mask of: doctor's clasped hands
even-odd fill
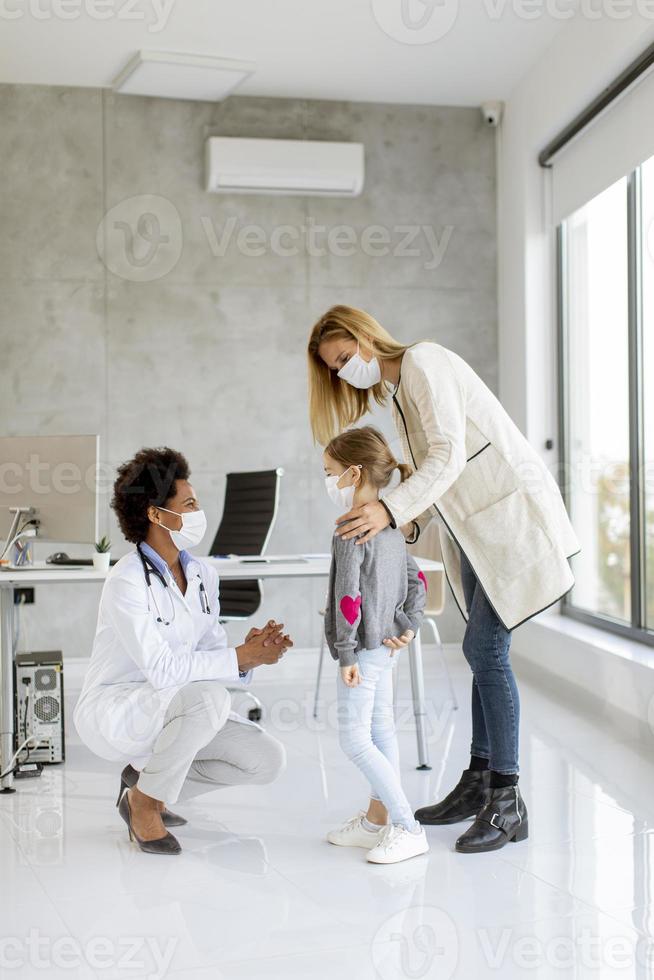
[[[288,634],[282,634],[284,624],[278,624],[274,620],[270,620],[263,629],[253,628],[249,631],[243,644],[235,647],[240,671],[248,671],[260,665],[277,663],[281,658],[287,649],[292,647],[293,643]]]

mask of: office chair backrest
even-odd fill
[[[273,470],[232,473],[227,474],[223,513],[221,521],[210,551],[210,555],[225,555],[229,554],[250,555],[264,554],[269,540],[277,513],[280,479],[283,474],[282,467]],[[259,580],[223,581],[220,585],[221,618],[246,618],[254,614],[261,603],[262,595]]]
[[[428,525],[423,529],[418,540],[415,545],[409,545],[409,551],[415,556],[419,556],[433,560],[442,562],[442,556],[438,524],[433,518]],[[444,570],[425,573],[427,584],[427,598],[425,612],[425,616],[437,616],[441,614],[445,606],[446,578]]]

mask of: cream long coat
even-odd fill
[[[403,356],[400,380],[393,396],[393,415],[407,462],[414,466],[414,474],[383,498],[398,525],[417,519],[421,527],[434,516],[440,521],[439,534],[447,578],[462,615],[468,620],[461,579],[460,549],[467,557],[491,605],[506,628],[511,630],[555,602],[571,589],[575,581],[567,559],[581,550],[556,482],[542,460],[483,381],[461,357],[437,343],[421,342],[408,349]]]

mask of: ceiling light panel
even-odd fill
[[[208,101],[222,101],[257,69],[253,62],[184,53],[149,51],[143,50],[134,56],[113,82],[112,88],[117,93],[166,98]]]

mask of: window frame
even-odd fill
[[[641,170],[639,166],[627,176],[627,182],[628,354],[629,391],[630,547],[631,624],[625,624],[600,613],[592,612],[575,605],[569,592],[563,599],[561,605],[562,615],[636,641],[654,647],[654,628],[647,628],[646,563],[646,533],[644,467],[645,458],[643,352],[642,255]],[[556,227],[557,397],[560,488],[566,505],[569,509],[568,465],[569,455],[569,408],[568,403],[569,329],[567,318],[569,288],[565,220]]]

